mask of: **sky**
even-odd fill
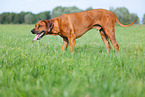
[[[0,13],[7,12],[14,12],[18,13],[22,11],[27,12],[37,13],[45,11],[52,11],[53,9],[54,8],[58,6],[66,7],[75,6],[79,8],[84,10],[89,7],[92,7],[94,9],[100,8],[109,10],[110,7],[115,7],[113,8],[121,7],[125,7],[130,11],[128,12],[137,14],[140,19],[140,22],[143,18],[144,13],[145,15],[145,0],[0,0]]]

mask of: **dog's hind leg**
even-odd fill
[[[116,52],[120,51],[119,50],[119,46],[116,40],[115,35],[115,31],[114,27],[110,27],[110,29],[105,29],[106,34],[109,38],[114,47]]]
[[[108,42],[109,39],[106,34],[102,27],[100,25],[96,25],[92,28],[96,28],[95,29],[99,30],[100,34],[105,45],[107,49],[107,53],[109,53],[111,49],[111,47],[109,41]]]
[[[111,49],[111,48],[110,44],[108,40],[109,40],[104,30],[101,28],[100,30],[100,34],[105,45],[107,49],[107,53],[109,53]]]

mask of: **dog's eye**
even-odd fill
[[[39,27],[42,27],[42,25],[39,25]]]

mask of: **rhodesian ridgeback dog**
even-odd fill
[[[117,17],[113,12],[103,9],[95,9],[93,10],[92,10],[81,12],[76,13],[64,14],[55,18],[48,20],[40,21],[37,23],[35,28],[31,30],[32,33],[36,35],[33,41],[38,40],[44,36],[47,35],[54,35],[54,36],[58,35],[62,37],[63,39],[62,51],[66,49],[68,47],[68,43],[70,46],[70,50],[73,51],[75,46],[76,39],[82,36],[84,33],[93,28],[99,30],[100,34],[107,49],[107,52],[109,52],[111,48],[109,41],[109,38],[114,47],[116,52],[120,51],[119,50],[119,46],[116,40],[115,35],[115,20],[120,25],[124,27],[128,27],[134,24],[135,20],[130,24],[128,25],[124,25],[120,23]]]

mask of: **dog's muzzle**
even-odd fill
[[[40,32],[42,33],[37,34],[33,40],[32,41],[38,40],[42,38],[45,34],[45,31]],[[30,31],[34,34],[36,34],[34,30],[34,29]]]
[[[32,34],[36,34],[35,33],[34,29],[31,30]]]

